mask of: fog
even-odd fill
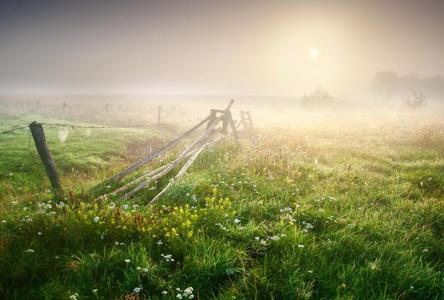
[[[294,113],[311,114],[330,112],[364,113],[388,109],[390,113],[407,110],[438,115],[444,100],[444,65],[443,54],[444,2],[431,0],[382,1],[378,0],[350,1],[252,1],[95,1],[5,1],[0,3],[0,90],[3,112],[32,109],[32,103],[40,100],[42,113],[46,104],[48,111],[57,112],[63,101],[87,110],[87,106],[103,107],[107,102],[131,106],[140,113],[142,108],[148,112],[158,105],[179,105],[196,115],[203,114],[208,108],[221,105],[234,97],[237,106],[282,119],[294,119]]]

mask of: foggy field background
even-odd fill
[[[237,98],[231,110],[238,120],[238,109],[249,109],[262,143],[253,144],[248,133],[241,136],[240,144],[229,138],[204,151],[191,168],[155,205],[145,206],[172,179],[170,174],[127,200],[114,197],[97,200],[97,187],[107,192],[112,186],[103,185],[104,180],[171,140],[208,114],[210,108],[225,108],[228,97],[217,97],[186,101],[178,96],[148,99],[139,97],[58,96],[40,97],[40,111],[36,110],[36,99],[27,96],[1,102],[0,131],[36,120],[43,123],[66,124],[102,124],[132,128],[93,129],[89,136],[83,128],[71,128],[64,143],[60,142],[60,131],[67,127],[45,126],[45,133],[66,193],[62,199],[53,194],[27,128],[0,135],[0,263],[0,295],[6,299],[42,298],[57,299],[192,299],[440,299],[444,292],[444,225],[442,200],[444,195],[444,129],[439,110],[433,110],[429,105],[413,109],[372,105],[337,107],[305,107],[293,99]],[[146,169],[153,169],[171,160],[188,141],[184,141],[170,154],[149,164]],[[162,106],[161,125],[156,125],[158,104]],[[63,100],[69,105],[70,111],[62,111]],[[106,103],[110,103],[108,115],[104,112]]]
[[[230,99],[235,99],[234,119],[239,119],[238,111],[243,110],[252,112],[258,126],[300,125],[304,126],[321,122],[342,122],[353,121],[394,122],[402,125],[409,124],[443,122],[442,113],[444,109],[444,95],[431,98],[425,95],[421,104],[414,106],[409,103],[414,101],[415,91],[374,98],[363,97],[342,99],[331,95],[323,90],[316,90],[301,97],[218,95],[69,95],[0,95],[0,113],[11,115],[17,115],[31,113],[48,117],[61,117],[68,120],[95,123],[106,125],[135,126],[145,126],[157,123],[159,105],[161,108],[161,123],[185,123],[201,119],[207,115],[211,109],[224,109]],[[68,104],[68,110],[63,110],[63,103]]]
[[[336,299],[444,300],[444,0],[221,0],[99,0],[77,1],[50,0],[28,1],[0,1],[0,299],[84,299],[161,300],[218,299],[297,300]],[[245,120],[251,114],[253,126]]]

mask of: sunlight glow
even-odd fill
[[[319,57],[320,51],[318,48],[314,47],[312,48],[310,48],[309,53],[310,58],[315,59]]]

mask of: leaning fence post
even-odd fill
[[[36,148],[44,166],[48,177],[51,183],[53,190],[57,192],[62,192],[62,187],[57,172],[55,163],[48,148],[42,125],[34,121],[29,125],[35,144]]]
[[[216,113],[217,113],[215,109],[211,109],[210,117],[208,122],[206,128],[209,128],[212,124],[212,123],[216,121]]]

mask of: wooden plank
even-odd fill
[[[102,200],[108,198],[106,197],[114,196],[125,191],[132,186],[141,182],[145,180],[150,180],[150,177],[156,176],[157,175],[167,168],[172,162],[169,163],[161,166],[153,170],[150,170],[145,172],[140,176],[126,183],[126,184],[111,192],[106,194],[104,194],[96,198],[95,200]],[[185,159],[193,154],[194,154],[195,150],[193,150],[184,157]]]
[[[174,176],[164,188],[164,189],[155,196],[148,204],[149,205],[153,203],[159,199],[177,180],[181,178],[190,167],[204,149],[216,143],[225,137],[224,135],[209,141],[204,144],[198,149],[194,152],[194,153],[183,166],[179,172]]]
[[[124,199],[127,199],[133,196],[135,193],[144,188],[151,182],[165,175],[175,168],[186,155],[197,145],[203,142],[206,142],[206,140],[210,134],[221,120],[223,118],[219,116],[201,136],[200,136],[184,149],[180,155],[166,168],[152,178],[145,181],[140,184],[135,188],[123,196]]]
[[[207,142],[198,149],[187,161],[180,170],[168,183],[148,204],[151,204],[158,200],[173,184],[175,181],[182,177],[199,155],[205,148],[209,143],[210,142]]]
[[[142,166],[158,157],[163,154],[167,151],[175,146],[183,139],[189,135],[200,127],[210,119],[210,115],[189,130],[160,149],[133,164],[117,174],[110,178],[108,181],[117,182],[137,170]]]

